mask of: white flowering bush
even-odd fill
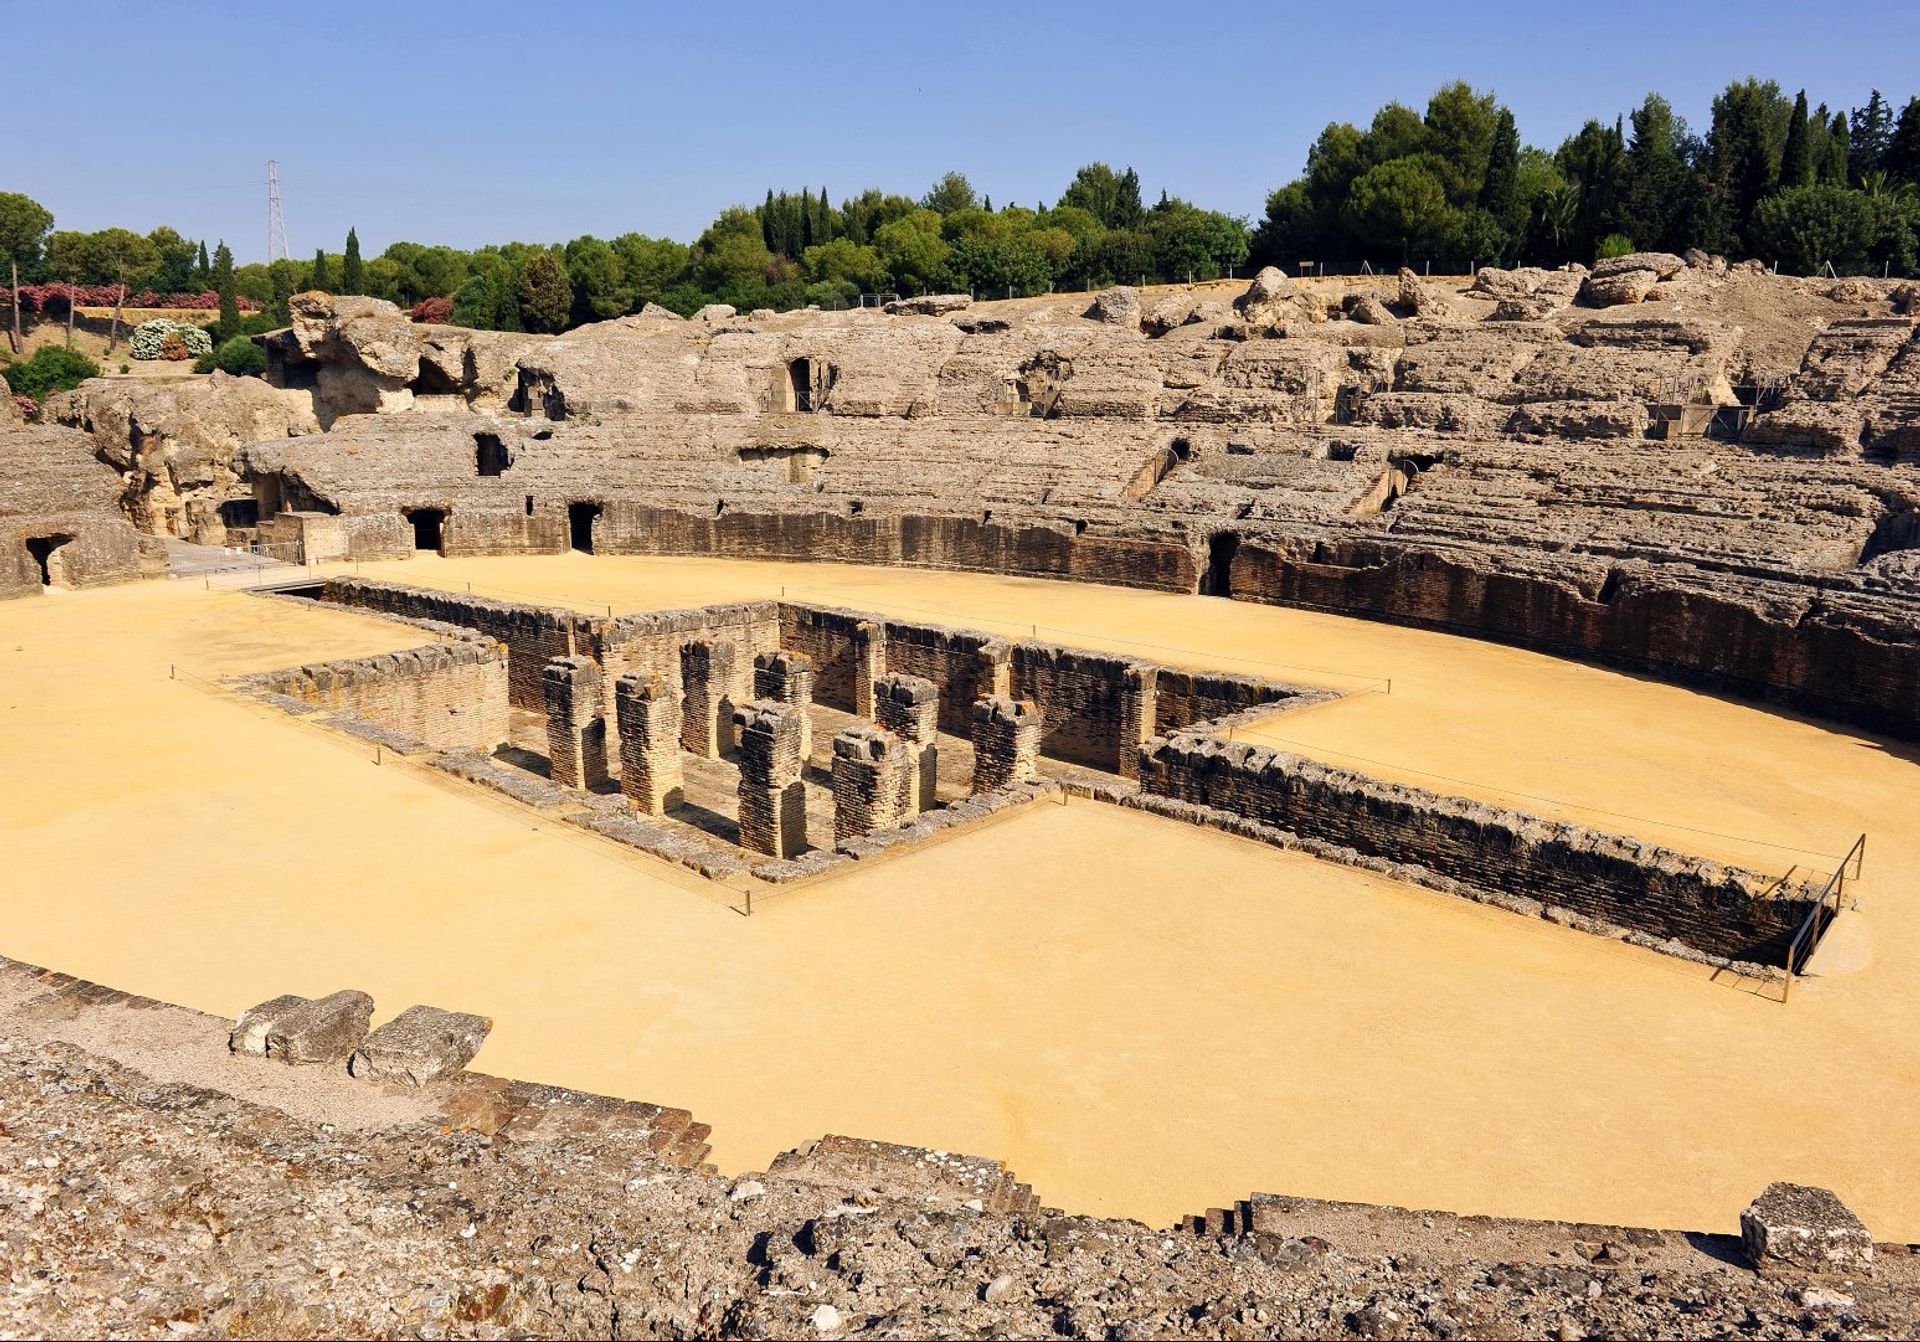
[[[134,360],[151,360],[196,358],[211,353],[212,339],[204,329],[191,323],[177,322],[167,318],[155,318],[137,325],[130,336],[129,353]]]

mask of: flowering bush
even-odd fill
[[[70,297],[76,306],[112,307],[121,299],[117,285],[72,285],[56,282],[36,285],[22,285],[20,289],[22,311],[48,312],[50,303],[57,301],[64,304]],[[122,305],[137,308],[192,310],[218,310],[220,296],[213,290],[165,294],[144,290],[127,292]],[[238,296],[238,303],[242,311],[259,311],[260,304],[244,296]],[[10,291],[0,286],[0,305],[4,305]]]
[[[136,360],[168,359],[177,361],[200,356],[212,352],[212,341],[207,332],[198,326],[165,318],[153,318],[134,327],[129,344],[129,355]],[[179,353],[169,353],[169,346],[177,346]]]
[[[37,418],[40,408],[38,403],[33,397],[22,395],[15,395],[11,398],[20,413],[25,419],[32,420]]]
[[[445,324],[450,321],[452,312],[452,299],[445,297],[431,297],[420,300],[409,309],[410,319],[417,323]]]

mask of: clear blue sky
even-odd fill
[[[958,168],[997,203],[1052,201],[1083,161],[1136,165],[1150,198],[1164,188],[1207,206],[1259,217],[1267,191],[1299,173],[1308,145],[1329,119],[1362,122],[1393,97],[1419,107],[1440,82],[1462,77],[1514,108],[1526,142],[1552,147],[1590,115],[1610,119],[1658,89],[1697,127],[1728,80],[1758,74],[1839,108],[1860,104],[1874,86],[1898,102],[1920,91],[1920,0],[1868,0],[1820,5],[1761,0],[1551,5],[1540,3],[1048,3],[554,3],[230,4],[99,0],[63,5],[0,0],[9,65],[0,117],[0,187],[39,198],[66,228],[173,225],[189,236],[227,239],[243,262],[265,256],[265,160],[278,159],[292,253],[338,249],[351,223],[369,256],[396,238],[461,245],[639,232],[691,240],[725,204],[757,201],[768,187],[827,186],[836,200],[870,184],[918,196],[940,172]]]

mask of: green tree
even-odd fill
[[[351,226],[345,243],[339,281],[341,294],[356,295],[365,293],[364,267],[356,231]]]
[[[1685,157],[1686,129],[1665,99],[1651,92],[1629,117],[1630,131],[1625,150],[1625,179],[1623,200],[1626,217],[1632,220],[1634,233],[1648,248],[1678,250],[1685,245],[1678,220],[1684,204],[1689,169]]]
[[[195,362],[196,371],[207,372],[218,370],[233,376],[258,376],[266,370],[266,356],[262,348],[247,335],[235,335],[221,342],[208,354]]]
[[[573,293],[572,319],[575,324],[612,319],[630,311],[632,292],[625,283],[618,257],[607,243],[586,234],[567,244],[565,251],[565,265]]]
[[[1780,179],[1781,185],[1788,188],[1813,185],[1815,178],[1813,145],[1810,136],[1808,102],[1803,88],[1797,95],[1788,118],[1783,146]]]
[[[1414,247],[1430,242],[1443,221],[1446,204],[1446,190],[1426,164],[1416,157],[1404,156],[1390,160],[1370,169],[1352,183],[1342,217],[1357,238],[1377,248],[1396,248],[1403,263],[1411,259]]]
[[[212,284],[219,297],[219,317],[217,342],[239,334],[240,318],[232,252],[222,239],[217,245],[214,252],[211,269]]]
[[[686,279],[690,260],[690,248],[670,239],[652,239],[637,233],[628,233],[614,239],[611,245],[619,260],[623,280],[631,292],[631,302],[636,309],[649,302],[663,303],[664,297],[672,288]]]
[[[1143,225],[1153,256],[1152,271],[1167,283],[1220,278],[1246,260],[1250,235],[1244,221],[1213,211],[1203,210],[1179,198],[1164,197],[1147,214]]]
[[[310,273],[307,280],[308,289],[326,292],[331,292],[335,283],[329,259],[324,250],[316,250]]]
[[[1750,79],[1729,85],[1714,101],[1707,151],[1713,188],[1724,200],[1725,226],[1730,243],[1746,245],[1757,203],[1777,188],[1791,106],[1773,81]]]
[[[198,245],[198,253],[193,276],[193,287],[196,292],[203,292],[211,286],[211,265],[206,245],[202,239]]]
[[[0,192],[0,254],[4,254],[9,262],[12,321],[9,338],[12,351],[17,354],[23,349],[19,289],[19,271],[23,264],[31,265],[38,257],[53,224],[53,215],[36,201],[21,193]]]
[[[1903,107],[1891,132],[1881,165],[1894,181],[1908,183],[1920,187],[1920,95],[1908,100]]]
[[[842,236],[807,249],[803,258],[803,271],[810,282],[852,286],[855,295],[875,288],[887,280],[887,268],[875,247],[856,244]]]
[[[1493,94],[1478,94],[1464,81],[1453,81],[1445,85],[1431,97],[1424,118],[1424,149],[1429,158],[1428,166],[1444,187],[1449,204],[1459,207],[1475,204],[1486,181],[1499,113]]]
[[[1575,190],[1577,203],[1574,228],[1570,243],[1574,256],[1591,259],[1600,240],[1611,233],[1630,231],[1631,221],[1628,206],[1628,174],[1623,127],[1618,123],[1611,127],[1591,119],[1563,144],[1555,156],[1560,168]]]
[[[977,207],[978,200],[973,187],[964,175],[956,171],[947,173],[937,181],[920,202],[921,208],[945,215],[960,209]]]
[[[965,237],[951,247],[948,265],[955,275],[984,296],[1024,296],[1044,292],[1051,281],[1051,268],[1046,253],[1026,236]]]
[[[524,329],[520,316],[518,293],[519,270],[514,262],[500,248],[481,248],[470,259],[468,277],[455,293],[450,320],[455,324],[478,329],[517,331]]]
[[[557,333],[565,328],[572,308],[573,292],[564,267],[549,251],[541,250],[532,255],[521,270],[518,286],[518,295],[520,318],[526,330],[538,333]]]
[[[1130,167],[1119,174],[1104,162],[1096,162],[1081,167],[1060,198],[1058,205],[1083,210],[1106,229],[1132,228],[1139,225],[1143,212],[1137,173]]]
[[[170,227],[162,226],[154,229],[146,237],[154,251],[155,262],[150,272],[137,287],[150,287],[163,294],[190,292],[194,289],[195,245]]]
[[[1837,270],[1857,272],[1865,267],[1873,232],[1873,214],[1863,193],[1834,187],[1816,186],[1788,187],[1761,201],[1755,212],[1754,235],[1758,246],[1787,269],[1800,274],[1813,274],[1829,261]]]
[[[924,293],[939,287],[946,276],[946,264],[950,249],[941,236],[941,216],[931,209],[922,209],[895,219],[880,227],[874,237],[874,246],[896,286],[903,292]]]
[[[1390,102],[1378,110],[1364,138],[1363,145],[1366,167],[1371,168],[1399,158],[1415,157],[1427,149],[1427,128],[1421,116],[1400,102]]]
[[[1848,160],[1856,180],[1864,180],[1865,176],[1881,170],[1893,127],[1893,112],[1878,89],[1872,89],[1866,106],[1854,109],[1849,120],[1849,145]]]
[[[1497,111],[1489,146],[1486,172],[1478,204],[1506,233],[1510,242],[1517,241],[1525,224],[1527,205],[1521,196],[1519,172],[1521,144],[1516,119],[1509,109],[1502,107]],[[1502,256],[1490,256],[1485,259],[1497,264],[1502,260]]]
[[[1820,177],[1821,184],[1843,188],[1849,185],[1850,173],[1849,156],[1851,139],[1845,113],[1837,113],[1834,117],[1828,129],[1829,138],[1826,153],[1822,161]]]

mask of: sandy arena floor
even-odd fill
[[[715,1159],[737,1170],[828,1130],[1000,1156],[1055,1205],[1158,1222],[1257,1190],[1506,1214],[1720,1229],[1770,1179],[1830,1185],[1885,1239],[1920,1240],[1920,1128],[1910,1117],[1920,1078],[1920,831],[1913,749],[1668,686],[1444,635],[1217,600],[957,573],[578,556],[363,565],[364,573],[590,609],[665,608],[778,593],[1005,631],[1225,667],[1373,692],[1259,728],[1271,742],[1422,785],[1510,802],[1763,867],[1828,866],[1860,830],[1871,832],[1858,909],[1841,920],[1788,1006],[1684,963],[1334,866],[1099,804],[1053,805],[764,904],[750,921],[672,871],[403,767],[375,767],[356,743],[167,678],[171,663],[204,678],[409,645],[415,633],[368,617],[167,581],[0,604],[0,754],[14,767],[0,795],[2,953],[227,1015],[278,992],[372,991],[384,1017],[417,1000],[489,1013],[497,1027],[479,1062],[487,1070],[686,1106],[714,1127]]]

